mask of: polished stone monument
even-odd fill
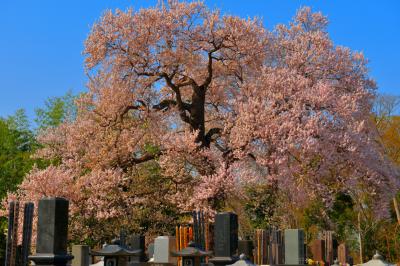
[[[36,254],[29,256],[29,259],[33,261],[37,265],[43,265],[66,266],[68,261],[72,260],[73,256],[67,253],[68,218],[68,214],[69,202],[63,198],[45,198],[39,201],[38,214],[36,250]]]
[[[156,264],[164,264],[172,265],[170,264],[176,265],[177,261],[177,258],[172,256],[171,253],[172,252],[176,251],[176,241],[175,237],[167,236],[160,236],[155,239],[154,246],[154,259],[152,262]]]
[[[215,218],[214,235],[214,257],[208,260],[215,265],[225,265],[232,264],[239,258],[236,256],[238,247],[238,218],[236,214],[231,212],[225,212],[223,213],[218,213]]]
[[[286,229],[284,233],[285,249],[285,264],[288,265],[303,265],[305,262],[304,239],[304,231],[301,229]]]
[[[139,255],[132,258],[131,257],[131,262],[138,262],[136,263],[146,262],[148,261],[147,257],[145,253],[145,236],[143,235],[131,235],[127,237],[127,245],[129,249],[134,250],[141,250],[141,252]]]

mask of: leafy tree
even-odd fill
[[[268,228],[275,225],[274,220],[274,216],[277,205],[278,196],[277,195],[276,187],[270,184],[261,184],[255,185],[253,184],[245,188],[245,191],[247,200],[245,202],[245,210],[248,217],[253,228]]]
[[[34,161],[30,156],[37,146],[33,133],[29,129],[29,125],[27,117],[24,110],[20,109],[15,112],[15,114],[5,119],[0,119],[0,200],[4,200],[8,192],[12,192],[16,190],[18,186],[22,181],[24,177],[32,167]],[[5,241],[4,233],[7,226],[7,219],[4,217],[0,217],[0,258],[4,258],[5,245]]]
[[[76,116],[76,107],[75,102],[76,96],[71,93],[73,92],[69,91],[66,94],[60,97],[53,97],[49,98],[45,101],[44,106],[36,109],[35,110],[36,115],[35,122],[39,130],[43,130],[50,127],[55,127],[63,122],[68,121],[72,121]]]
[[[380,140],[384,147],[386,155],[393,160],[396,164],[400,166],[400,116],[397,114],[400,110],[400,96],[390,95],[385,94],[381,95],[378,95],[374,105],[374,121],[379,133]]]
[[[23,111],[19,110],[14,116],[9,117],[6,119],[0,119],[0,199],[3,199],[9,191],[15,191],[17,187],[22,181],[24,176],[31,168],[34,162],[30,157],[37,146],[33,133],[29,129],[28,121]]]

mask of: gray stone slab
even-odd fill
[[[285,249],[285,264],[288,265],[299,265],[304,264],[305,259],[304,242],[304,231],[301,229],[286,229],[284,233]]]
[[[169,263],[170,264],[176,264],[177,262],[177,258],[171,256],[171,252],[176,250],[176,241],[175,237],[167,236],[160,236],[155,239],[154,250],[154,263],[159,264]]]

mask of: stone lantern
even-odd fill
[[[175,257],[182,257],[182,266],[200,266],[201,262],[201,258],[208,257],[206,256],[211,256],[212,252],[210,251],[204,251],[196,247],[196,245],[194,242],[190,242],[188,246],[188,247],[185,248],[179,251],[173,251],[172,250],[171,255]]]
[[[132,257],[140,256],[142,254],[142,250],[141,249],[135,250],[130,250],[124,247],[117,244],[112,244],[110,245],[106,245],[100,250],[91,252],[91,255],[96,256],[103,256],[104,258],[104,266],[127,266]]]
[[[376,252],[372,259],[369,261],[360,265],[364,266],[394,266],[397,264],[392,264],[385,261],[384,261],[382,256],[376,250]]]
[[[255,266],[255,264],[254,264],[249,260],[248,259],[245,254],[242,253],[239,257],[239,260],[234,263],[235,264],[227,265],[228,266]]]

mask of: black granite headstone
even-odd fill
[[[133,261],[142,262],[148,261],[147,260],[145,253],[145,236],[141,235],[132,235],[128,237],[127,245],[128,243],[128,248],[132,250],[142,250],[141,256],[133,257]]]
[[[66,199],[60,198],[46,198],[39,201],[38,212],[37,238],[36,249],[36,254],[28,257],[37,265],[50,265],[65,266],[69,260],[70,260],[74,257],[68,254],[67,253],[68,216],[68,211],[69,203]]]
[[[214,237],[214,253],[215,257],[209,260],[214,264],[217,265],[225,265],[232,264],[238,259],[233,256],[237,253],[238,243],[238,218],[235,213],[227,212],[222,213],[218,213],[215,218]]]
[[[9,266],[11,265],[12,247],[12,239],[14,224],[14,214],[15,202],[11,201],[9,204],[8,226],[7,238],[6,247],[5,266]]]
[[[28,266],[29,262],[28,258],[30,250],[31,244],[32,228],[32,224],[34,208],[34,204],[30,202],[26,202],[24,206],[24,210],[23,231],[22,245],[21,256],[21,265],[24,266]]]

